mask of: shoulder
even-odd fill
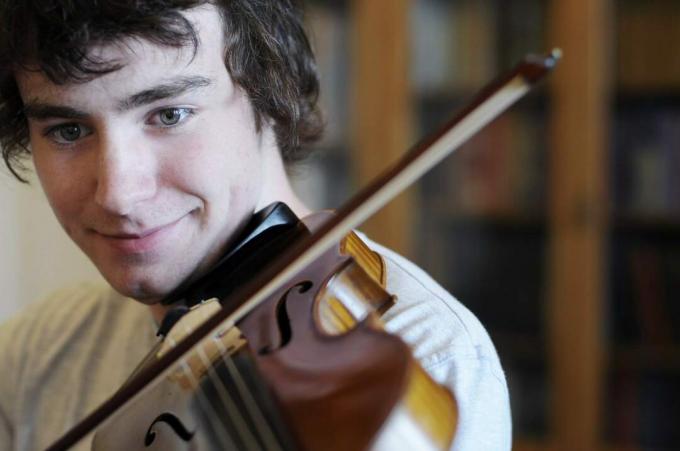
[[[65,343],[74,339],[83,338],[96,333],[97,326],[114,323],[121,318],[128,320],[144,317],[145,313],[141,307],[120,295],[104,284],[96,283],[85,283],[64,288],[54,292],[44,299],[30,305],[16,316],[0,326],[0,344],[27,351],[34,349],[44,351],[48,348],[58,348]]]
[[[153,331],[150,315],[144,307],[118,294],[105,284],[87,283],[61,289],[42,300],[33,303],[16,316],[0,326],[0,364],[8,370],[4,372],[5,379],[0,388],[11,386],[10,378],[28,390],[55,374],[76,374],[79,368],[97,357],[105,350],[113,346],[111,342],[127,335],[139,335],[139,331]]]
[[[416,265],[402,256],[368,239],[362,235],[362,239],[385,260],[387,275],[387,291],[398,297],[396,303],[383,317],[387,330],[400,336],[411,346],[415,356],[434,379],[450,388],[453,392],[459,407],[460,416],[454,450],[492,450],[511,449],[511,425],[508,388],[498,355],[488,333],[473,313]]]
[[[15,432],[14,438],[20,449],[36,449],[44,446],[63,432],[64,424],[73,423],[109,396],[124,380],[153,343],[153,321],[146,307],[120,295],[103,284],[82,284],[57,291],[45,299],[31,305],[18,315],[0,326],[0,363],[3,369],[3,377],[0,381],[0,413]],[[65,390],[64,387],[77,387],[77,391]]]
[[[15,316],[0,326],[0,346],[16,350],[26,357],[26,351],[33,349],[40,349],[47,345],[52,344],[61,337],[72,335],[84,324],[95,315],[105,303],[102,298],[107,297],[108,293],[102,286],[91,284],[83,284],[57,290],[47,297],[30,305]]]
[[[496,351],[485,329],[476,317],[469,310],[419,267],[407,259],[391,250],[372,241],[364,238],[368,245],[382,256],[386,264],[387,278],[387,290],[398,297],[396,303],[383,317],[389,330],[398,334],[413,346],[418,358],[426,368],[434,368],[452,358],[468,360],[473,359],[487,360],[498,377],[504,379]]]
[[[103,335],[118,327],[119,323],[138,324],[148,321],[143,310],[131,301],[119,295],[103,284],[88,283],[69,287],[56,291],[46,298],[30,305],[19,314],[0,326],[0,355],[6,368],[11,368],[13,375],[21,380],[26,380],[31,375],[47,374],[51,368],[69,364],[79,356],[91,351],[90,347]]]

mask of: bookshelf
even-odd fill
[[[679,39],[680,4],[666,0],[645,1],[620,0],[615,3],[614,52],[616,64],[612,84],[613,98],[611,104],[612,130],[610,142],[610,176],[612,196],[611,225],[608,236],[609,247],[608,302],[605,310],[609,323],[606,333],[608,349],[604,378],[607,388],[604,399],[605,408],[617,413],[603,422],[605,440],[616,446],[636,447],[640,449],[677,449],[680,444],[680,412],[677,407],[680,403],[680,334],[680,309],[677,301],[680,291],[680,188],[675,170],[680,169],[680,156],[677,151],[680,139],[680,56],[667,51],[669,44]]]
[[[519,449],[541,449],[550,438],[550,396],[552,392],[545,318],[550,232],[547,211],[548,124],[551,116],[552,96],[547,86],[543,86],[494,122],[426,176],[419,185],[419,222],[417,232],[423,247],[413,253],[414,258],[479,317],[495,343],[505,370],[511,395],[515,447]],[[446,119],[477,90],[501,71],[512,68],[527,51],[546,51],[548,2],[517,0],[469,0],[455,1],[429,0],[412,2],[409,26],[412,56],[410,93],[420,135],[427,133]]]
[[[558,45],[566,57],[549,83],[514,108],[430,173],[428,177],[361,228],[370,235],[415,260],[471,309],[489,329],[506,370],[513,406],[514,450],[659,450],[680,448],[680,339],[680,171],[680,53],[670,50],[680,39],[680,3],[668,0],[332,0],[311,2],[322,14],[320,31],[326,54],[336,56],[320,64],[334,93],[326,101],[331,123],[337,124],[316,163],[323,173],[335,175],[319,192],[320,204],[334,206],[400,155],[417,138],[446,118],[481,85],[529,51],[544,51]]]

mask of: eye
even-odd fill
[[[157,112],[158,121],[159,120],[161,125],[165,127],[169,127],[174,126],[182,122],[189,116],[193,114],[193,110],[186,108],[167,108]]]
[[[69,123],[65,124],[61,124],[51,128],[47,131],[47,135],[51,137],[55,141],[60,144],[71,144],[82,138],[91,134],[92,130],[84,125],[76,123]]]

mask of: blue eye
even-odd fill
[[[190,115],[193,114],[193,111],[187,108],[169,108],[158,111],[158,117],[160,121],[163,126],[173,126],[178,124],[184,120]]]
[[[86,126],[76,123],[69,123],[65,124],[61,124],[51,128],[47,131],[47,135],[51,136],[53,140],[60,144],[71,144],[84,137],[92,133],[92,131]]]
[[[82,131],[80,127],[76,124],[68,124],[63,126],[57,131],[58,135],[66,141],[74,141],[80,138]]]

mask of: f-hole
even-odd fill
[[[144,442],[145,447],[149,447],[154,441],[156,437],[156,433],[153,429],[156,423],[166,423],[175,433],[178,437],[186,442],[190,441],[196,432],[190,432],[176,416],[170,413],[162,413],[152,422],[147,431]]]
[[[310,281],[303,281],[290,288],[281,298],[276,307],[276,318],[278,329],[280,336],[279,345],[275,350],[268,345],[263,347],[259,351],[260,354],[268,354],[276,350],[284,347],[289,343],[292,338],[292,330],[289,315],[287,309],[288,296],[293,290],[297,290],[298,293],[306,293],[314,284]]]

